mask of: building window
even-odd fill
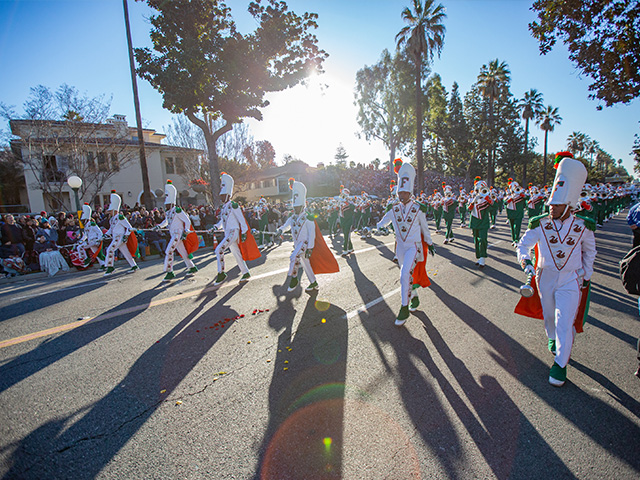
[[[94,152],[86,152],[86,157],[87,161],[88,171],[92,173],[96,171],[95,157]]]
[[[120,167],[117,153],[113,152],[110,154],[111,160],[111,167],[112,171],[120,171]]]
[[[166,174],[175,174],[174,162],[172,157],[168,157],[166,158],[165,159],[165,168]]]
[[[97,155],[97,161],[98,171],[103,172],[107,172],[108,170],[107,154],[104,152],[99,152]]]
[[[175,161],[175,169],[177,174],[182,175],[186,174],[185,164],[183,159],[181,158],[176,158]]]
[[[64,181],[64,173],[59,170],[58,167],[56,157],[55,155],[43,155],[43,173],[44,181],[49,182],[60,182]]]

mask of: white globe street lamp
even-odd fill
[[[80,207],[78,195],[78,191],[82,185],[83,182],[81,178],[75,175],[68,177],[67,183],[74,192],[76,207],[79,216],[80,213]]]

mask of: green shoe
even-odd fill
[[[105,271],[104,276],[108,276],[112,274],[114,272],[115,268],[113,267],[107,267]]]
[[[566,380],[566,367],[560,367],[555,361],[550,370],[549,376],[548,380],[551,385],[558,387],[562,386]]]
[[[99,270],[99,271],[103,271],[106,270],[107,267],[104,265],[100,265]]]
[[[130,268],[127,272],[128,273],[133,273],[139,270],[139,267],[136,265],[134,265],[134,266]]]
[[[409,311],[412,312],[416,311],[420,304],[420,301],[418,296],[416,296],[411,299],[410,307],[409,305]]]
[[[548,342],[548,348],[550,352],[554,355],[556,355],[556,341],[553,339],[549,339]]]
[[[188,254],[188,259],[193,259],[193,254],[191,253]]]
[[[250,273],[247,273],[243,275],[240,280],[240,283],[245,283],[249,281],[251,276]]]
[[[198,272],[198,268],[195,266],[193,267],[191,267],[188,272],[187,275],[193,275]]]
[[[288,292],[294,291],[299,282],[298,283],[298,278],[294,276],[294,277],[291,278],[290,283],[288,288]]]
[[[409,307],[407,306],[402,306],[395,322],[395,326],[400,326],[404,325],[404,324],[409,317]]]
[[[174,279],[175,277],[175,276],[174,272],[170,271],[168,272],[167,272],[163,280],[164,281],[170,281]]]
[[[317,291],[319,288],[317,281],[315,281],[309,285],[304,291],[308,293],[313,291]]]
[[[217,275],[216,280],[215,278],[214,286],[221,284],[227,277],[227,274],[224,272],[219,272]]]

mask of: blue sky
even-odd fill
[[[540,56],[537,43],[528,32],[528,23],[535,19],[530,0],[441,0],[447,11],[445,44],[440,58],[434,62],[433,71],[439,73],[448,92],[456,80],[463,95],[476,80],[481,66],[496,58],[507,63],[511,71],[511,91],[517,98],[533,87],[544,95],[544,103],[558,108],[563,121],[549,137],[549,152],[565,149],[567,136],[575,130],[588,134],[616,159],[621,158],[629,171],[634,167],[630,153],[635,133],[640,133],[640,101],[596,111],[597,103],[588,99],[589,79],[583,78],[569,61],[565,47],[559,44],[549,55]],[[338,144],[343,144],[352,161],[367,163],[374,158],[386,159],[389,155],[381,144],[370,144],[357,138],[353,92],[356,71],[377,61],[383,49],[395,49],[395,35],[404,25],[400,15],[409,0],[288,0],[288,4],[294,12],[312,11],[319,14],[317,34],[320,46],[330,54],[325,64],[326,76],[321,80],[330,87],[322,93],[315,83],[272,95],[262,122],[248,122],[255,140],[269,140],[275,147],[278,161],[286,153],[311,164],[332,161]],[[0,102],[21,108],[31,87],[41,84],[54,88],[65,82],[92,96],[103,94],[113,96],[111,112],[126,114],[131,125],[135,122],[121,0],[0,0]],[[162,132],[171,121],[171,114],[162,108],[162,98],[147,82],[138,79],[144,125]],[[149,9],[142,3],[129,0],[134,46],[149,46]],[[242,33],[252,30],[255,24],[246,12],[247,0],[227,1]],[[537,152],[543,149],[543,133],[534,126],[531,133],[538,138]]]

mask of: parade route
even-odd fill
[[[640,474],[640,381],[633,374],[637,366],[635,347],[640,332],[637,299],[623,291],[616,265],[632,244],[624,212],[596,232],[597,252],[589,321],[576,340],[565,387],[550,387],[546,379],[553,357],[548,351],[542,322],[513,314],[525,276],[516,260],[503,214],[489,234],[489,257],[484,270],[476,266],[470,229],[454,228],[455,242],[446,245],[430,226],[437,253],[426,262],[432,286],[420,290],[421,305],[401,329],[393,324],[400,302],[397,264],[392,263],[394,236],[353,237],[355,254],[339,259],[340,273],[319,276],[320,292],[305,294],[306,276],[296,291],[288,293],[286,279],[291,242],[266,249],[260,259],[249,263],[252,279],[243,285],[232,255],[227,256],[229,279],[215,288],[216,263],[211,248],[199,250],[194,257],[200,272],[188,278],[182,262],[175,261],[176,281],[163,283],[162,263],[156,258],[140,263],[141,271],[128,276],[121,261],[112,277],[104,278],[95,270],[0,284],[0,479],[169,478],[211,479],[322,478],[334,479],[529,478],[636,479]],[[335,254],[341,253],[341,239],[324,238]]]

